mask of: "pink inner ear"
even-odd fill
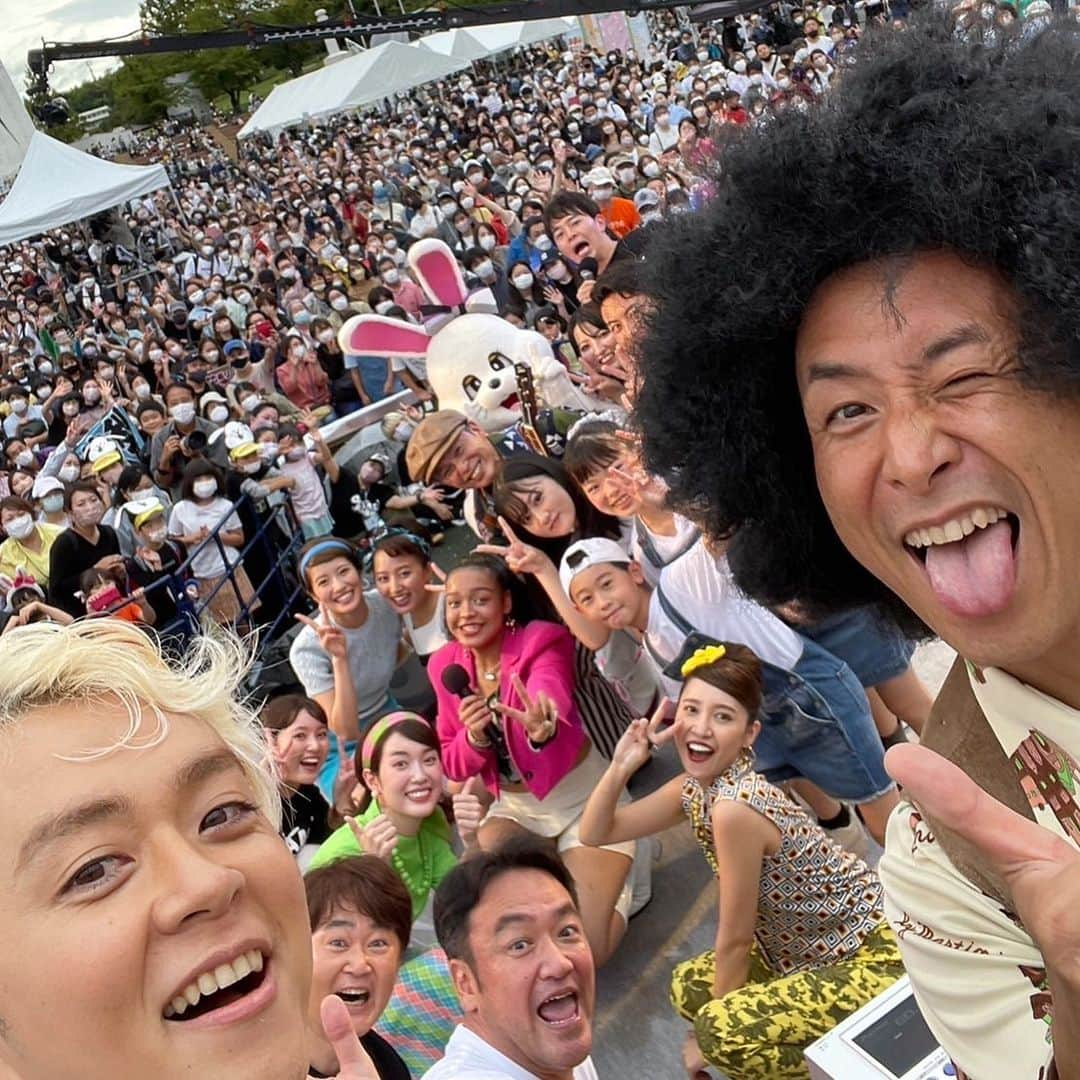
[[[394,323],[388,320],[370,321],[363,319],[350,332],[347,352],[354,355],[401,356],[424,356],[430,340],[423,331],[401,323]]]
[[[468,294],[458,271],[456,261],[448,251],[432,250],[417,257],[415,263],[417,271],[422,275],[435,299],[442,305],[453,306],[463,304],[467,298]]]

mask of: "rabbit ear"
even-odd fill
[[[370,355],[396,357],[421,357],[426,354],[430,339],[424,329],[401,320],[382,316],[365,314],[351,318],[344,324],[338,333],[338,342],[344,353],[352,355]]]
[[[408,264],[421,286],[433,302],[450,307],[456,307],[465,303],[469,295],[458,264],[449,247],[442,241],[428,238],[414,243],[408,250]]]

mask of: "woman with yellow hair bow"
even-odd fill
[[[689,818],[696,838],[717,879],[719,914],[714,949],[675,967],[670,994],[676,1010],[693,1025],[683,1050],[687,1075],[695,1079],[713,1065],[734,1080],[789,1080],[806,1077],[803,1049],[880,993],[904,973],[895,938],[884,920],[881,887],[875,873],[856,855],[837,846],[805,812],[755,770],[752,748],[759,731],[763,689],[760,660],[746,645],[719,643],[698,648],[682,666],[683,684],[672,723],[666,727],[667,701],[649,721],[637,719],[620,739],[606,773],[590,797],[581,820],[580,836],[587,845],[603,845],[652,835]],[[657,745],[673,740],[684,772],[647,797],[620,805],[618,801],[629,779]]]

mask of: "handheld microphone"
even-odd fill
[[[442,674],[441,680],[445,689],[452,694],[462,699],[472,694],[469,677],[465,668],[459,664],[449,664]]]
[[[594,258],[590,256],[582,260],[578,269],[579,275],[582,281],[594,281],[599,271],[598,261]]]

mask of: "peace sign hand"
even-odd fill
[[[321,1003],[320,1016],[324,1032],[333,1049],[339,1065],[339,1071],[335,1080],[379,1080],[379,1074],[355,1034],[347,1008],[342,1000],[335,995],[328,995]]]
[[[346,638],[341,628],[335,623],[325,605],[319,604],[319,617],[317,621],[298,613],[295,618],[315,632],[318,637],[320,647],[333,659],[342,660],[347,659],[348,647]]]
[[[484,544],[477,546],[476,551],[483,554],[491,554],[503,558],[511,571],[518,574],[530,574],[538,576],[557,573],[552,560],[539,549],[524,543],[516,535],[507,520],[500,516],[498,520],[501,530],[509,542],[507,546]]]
[[[511,676],[511,682],[524,708],[519,710],[502,704],[495,704],[494,708],[506,718],[515,721],[524,727],[528,738],[534,743],[543,743],[551,737],[558,722],[558,708],[554,701],[542,690],[532,699],[518,674]]]
[[[987,794],[961,769],[926,747],[905,744],[887,751],[886,768],[920,810],[976,847],[1007,885],[1022,923],[1045,957],[1052,994],[1056,982],[1067,990],[1056,1007],[1074,1000],[1080,978],[1075,959],[1080,938],[1080,853],[1058,835],[1013,811]],[[1080,1026],[1080,1016],[1059,1019],[1055,1009],[1055,1023],[1067,1030]]]

